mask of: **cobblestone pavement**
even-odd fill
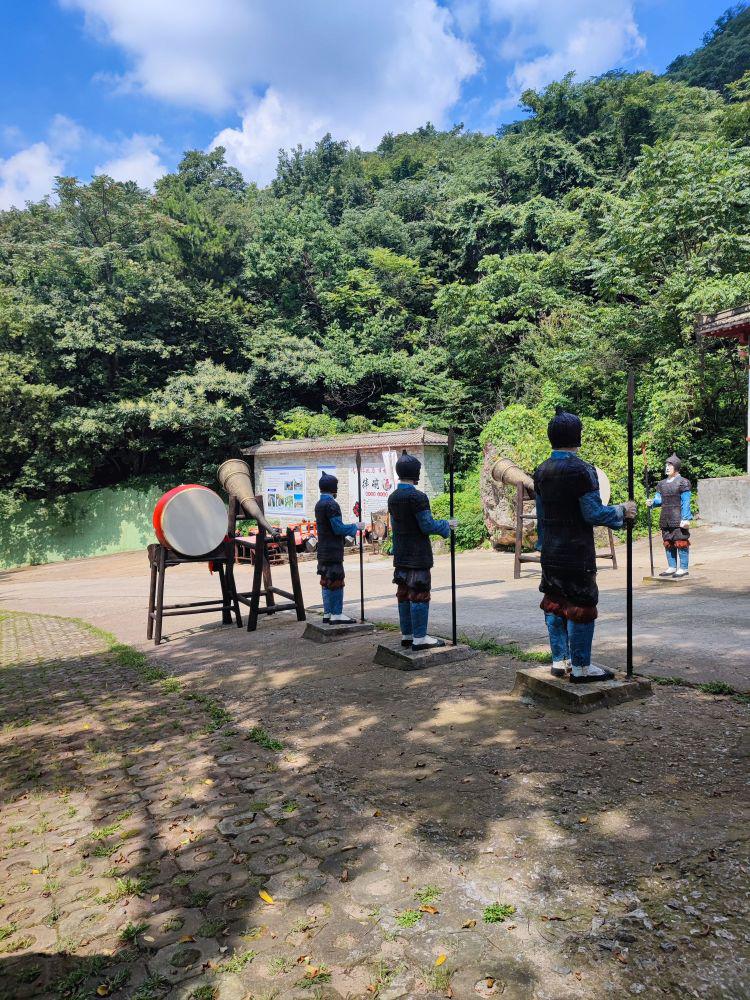
[[[216,643],[229,636],[240,651],[241,632],[218,629],[194,637],[197,645],[163,647],[150,659],[71,619],[0,612],[0,998],[75,1000],[111,996],[133,1000],[252,1000],[432,997],[566,1000],[637,995],[737,1000],[747,997],[747,804],[740,744],[748,722],[746,705],[685,690],[662,689],[636,716],[611,712],[599,721],[557,719],[527,710],[497,726],[491,744],[462,727],[482,699],[497,711],[498,659],[478,658],[449,702],[440,697],[448,672],[429,678],[396,676],[387,692],[370,667],[371,646],[362,640],[348,654],[299,651],[297,623],[263,627],[234,675]],[[614,783],[597,782],[598,757],[605,745],[608,752],[627,756]],[[333,680],[318,673],[315,658],[340,665]],[[412,727],[419,732],[418,752],[404,756]],[[276,676],[259,671],[275,657]],[[587,848],[586,838],[595,826],[600,838]],[[637,717],[641,738],[629,732]]]

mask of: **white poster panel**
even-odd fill
[[[268,516],[303,517],[306,512],[306,484],[304,467],[265,468],[263,473],[264,483],[264,495],[265,511]]]
[[[362,477],[362,497],[363,513],[359,519],[369,523],[371,515],[375,512],[386,509],[389,494],[395,489],[396,482],[384,463],[375,458],[363,457],[361,473]],[[352,506],[356,502],[358,494],[358,479],[356,465],[349,472],[349,486],[350,498]]]

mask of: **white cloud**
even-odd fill
[[[130,56],[131,68],[122,84],[161,99],[218,113],[230,110],[239,112],[241,125],[222,130],[213,143],[226,145],[230,159],[249,176],[264,183],[273,175],[278,147],[313,142],[329,129],[336,137],[372,147],[386,131],[409,130],[429,120],[439,125],[451,124],[450,110],[458,99],[463,81],[475,73],[480,62],[472,43],[458,36],[451,11],[434,0],[379,0],[378,4],[351,0],[252,0],[160,0],[61,0],[66,7],[84,11],[89,27],[122,48]]]
[[[46,142],[38,142],[0,161],[0,209],[23,208],[27,201],[37,201],[51,192],[55,177],[63,172],[63,162],[52,150]]]
[[[161,144],[160,137],[136,134],[120,143],[117,152],[110,159],[94,168],[93,174],[106,174],[117,181],[135,181],[140,187],[151,188],[156,180],[166,172],[167,168],[161,161],[157,150]]]
[[[91,173],[105,173],[119,181],[133,180],[142,187],[149,188],[168,170],[158,155],[163,142],[160,137],[138,134],[113,140],[91,131],[64,115],[56,115],[48,126],[46,139],[24,148],[5,159],[0,158],[0,210],[16,207],[23,208],[27,201],[37,201],[52,193],[56,177],[73,172],[71,159],[74,155],[90,162],[96,158],[103,160]]]
[[[507,80],[509,99],[504,104],[513,103],[525,88],[539,89],[573,70],[580,80],[596,75],[629,62],[643,50],[645,43],[639,32],[634,15],[633,3],[626,0],[485,0],[487,17],[501,35],[497,50],[501,59],[512,62],[513,66]]]

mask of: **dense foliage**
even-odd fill
[[[686,456],[691,475],[739,470],[743,452],[745,371],[729,342],[695,343],[694,316],[750,300],[749,77],[720,93],[668,77],[618,73],[578,84],[569,77],[522,98],[529,117],[491,136],[423,127],[413,134],[389,135],[369,154],[325,136],[312,150],[283,152],[272,186],[260,191],[224,162],[222,151],[191,153],[150,192],[100,176],[87,185],[62,177],[55,200],[0,214],[0,486],[6,498],[49,496],[144,476],[212,478],[216,464],[238,445],[274,435],[292,436],[424,423],[438,430],[457,426],[464,468],[474,467],[479,433],[498,410],[517,402],[545,414],[559,401],[589,418],[623,422],[626,369],[638,369],[637,429],[655,460],[675,448]],[[710,54],[730,31],[747,62],[746,13],[731,17],[703,51]]]
[[[744,0],[723,14],[703,39],[703,46],[693,53],[677,57],[667,69],[667,75],[691,85],[720,90],[750,70],[750,10]]]

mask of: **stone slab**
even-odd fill
[[[628,701],[646,697],[652,693],[651,682],[646,678],[636,675],[628,679],[624,673],[616,673],[614,679],[586,684],[575,684],[566,679],[553,677],[548,666],[517,670],[513,695],[566,711],[576,713],[585,713],[601,708],[607,708]]]
[[[405,671],[412,671],[424,669],[435,665],[452,663],[478,656],[478,652],[465,645],[448,643],[444,646],[417,652],[401,647],[399,639],[397,644],[379,644],[375,653],[374,662],[383,666]]]
[[[341,623],[330,624],[307,622],[302,638],[319,643],[326,643],[338,641],[359,635],[370,634],[375,631],[375,624],[366,621],[351,624]]]
[[[675,578],[674,576],[664,577],[657,575],[647,575],[642,578],[642,581],[647,584],[653,584],[653,583],[673,585],[689,583],[691,581],[700,580],[704,578],[691,574],[687,574],[689,575]]]

